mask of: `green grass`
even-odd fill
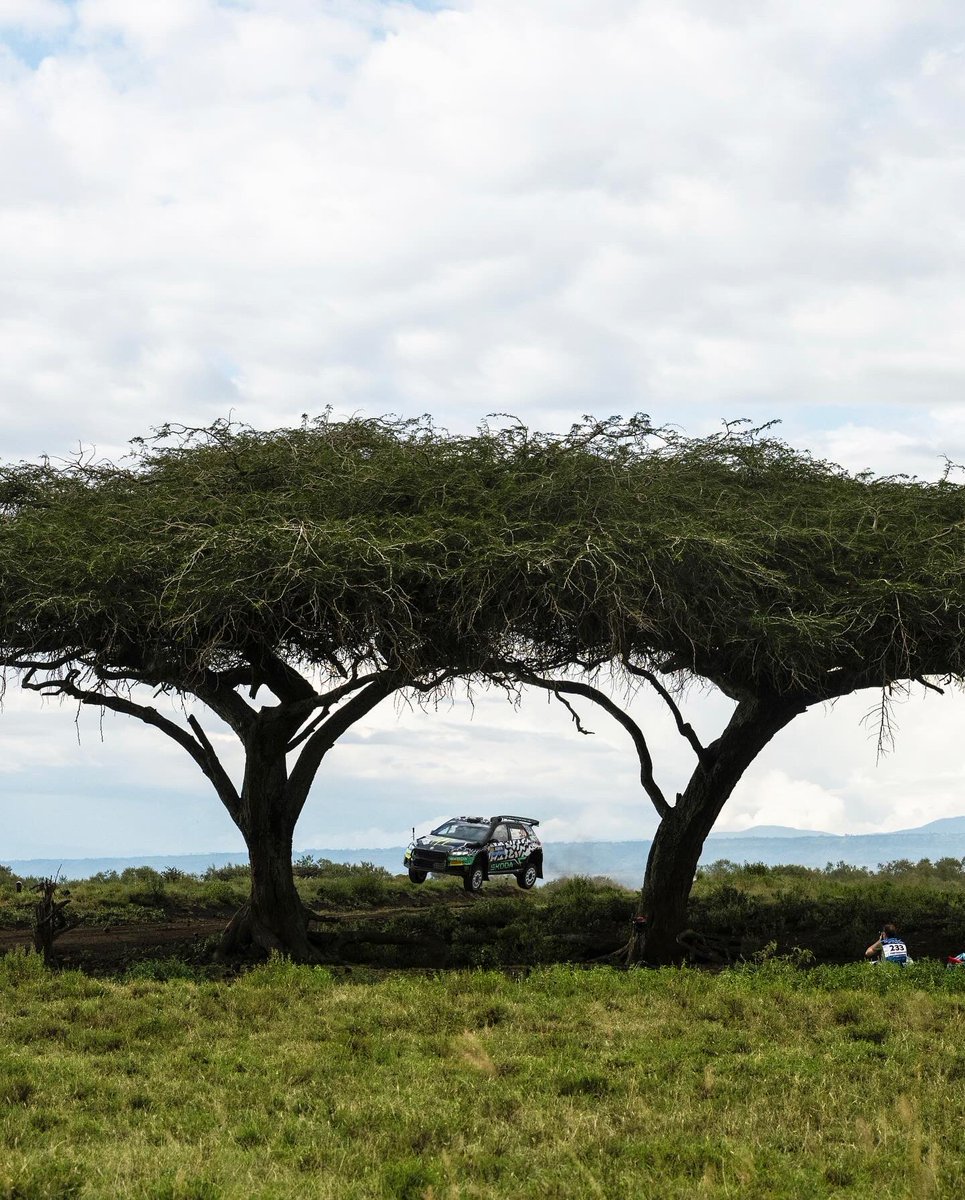
[[[433,1197],[741,1197],[950,1197],[965,1194],[965,974],[928,966],[904,971],[859,965],[802,972],[780,961],[713,975],[685,970],[623,972],[552,967],[516,979],[492,972],[347,977],[275,961],[228,982],[209,979],[181,963],[143,964],[116,981],[46,971],[34,956],[12,954],[0,961],[0,1198],[25,1200],[66,1197]]]

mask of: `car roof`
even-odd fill
[[[455,821],[463,822],[468,824],[493,825],[503,821],[512,821],[521,823],[527,826],[538,826],[539,820],[532,818],[509,814],[500,814],[491,817],[471,816],[460,816],[449,818],[443,824]]]

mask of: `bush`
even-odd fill
[[[388,881],[394,877],[390,872],[369,862],[353,863],[340,863],[325,859],[313,859],[311,855],[304,855],[294,861],[293,872],[296,878],[324,878],[328,879],[341,878],[376,877]]]
[[[215,877],[209,879],[206,874],[205,880],[199,891],[198,896],[201,903],[217,907],[225,907],[236,908],[245,902],[247,895],[246,889],[239,888],[236,881]]]
[[[250,878],[250,866],[246,864],[230,864],[220,867],[211,864],[202,875],[202,880],[236,881],[243,880],[247,882]]]

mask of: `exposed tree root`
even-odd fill
[[[301,963],[317,963],[322,961],[321,938],[309,932],[308,922],[316,916],[304,907],[300,919],[283,933],[255,915],[249,901],[234,915],[224,931],[216,955],[218,961],[245,959],[264,959],[275,953]]]

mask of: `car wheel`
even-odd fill
[[[519,887],[525,890],[531,889],[535,884],[538,877],[537,869],[534,863],[530,860],[525,866],[516,876]]]
[[[472,893],[479,893],[482,889],[485,878],[485,873],[482,865],[477,862],[471,865],[467,870],[464,876],[464,887],[467,892]]]
[[[427,872],[409,869],[408,874],[410,881],[415,884],[420,884],[426,881],[427,876]]]

